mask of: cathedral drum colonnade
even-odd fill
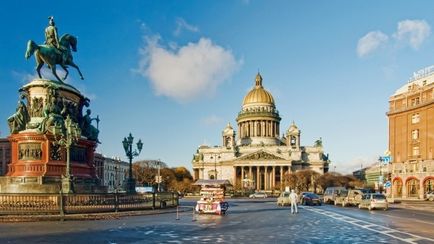
[[[192,160],[194,175],[194,179],[227,179],[237,188],[261,190],[278,190],[284,187],[283,180],[285,174],[299,170],[310,169],[322,174],[328,171],[328,160],[324,153],[321,140],[317,140],[313,146],[300,146],[300,132],[294,121],[285,132],[283,137],[280,137],[280,124],[281,118],[275,104],[272,94],[264,88],[262,76],[257,73],[254,86],[244,98],[241,110],[236,118],[238,129],[238,136],[229,122],[222,132],[222,146],[212,147],[205,145],[199,146]]]

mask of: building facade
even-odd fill
[[[322,174],[328,171],[328,157],[324,153],[321,139],[317,140],[313,146],[300,146],[301,132],[294,122],[289,126],[282,137],[279,136],[281,132],[280,124],[281,118],[276,108],[274,99],[271,93],[264,89],[261,76],[258,72],[254,86],[244,98],[241,110],[236,118],[238,130],[238,135],[229,123],[222,131],[222,145],[213,147],[203,145],[199,146],[192,160],[194,179],[225,179],[230,181],[235,187],[269,191],[283,189],[283,178],[286,173],[306,169],[310,169]]]
[[[95,161],[94,159],[95,164],[96,174],[100,180],[100,184],[107,187],[107,192],[121,191],[125,191],[125,186],[124,182],[128,176],[129,165],[127,162],[123,161],[118,157],[107,157],[99,153],[95,153]]]
[[[0,176],[2,176],[6,175],[8,168],[8,164],[10,163],[11,157],[11,146],[9,140],[6,138],[0,138]]]
[[[398,198],[424,198],[427,192],[434,190],[434,82],[434,66],[430,66],[415,73],[408,83],[397,90],[389,99],[389,110],[387,114],[389,122],[389,151],[391,152],[392,192],[393,197]]]

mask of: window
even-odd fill
[[[412,139],[415,140],[419,139],[419,130],[417,129],[413,130],[412,131]]]
[[[416,113],[412,115],[412,124],[415,124],[420,122],[420,117],[419,113]]]
[[[419,156],[419,146],[414,146],[413,149],[413,156]]]
[[[418,97],[414,98],[412,98],[411,101],[411,106],[415,106],[419,105],[420,101],[420,98]]]

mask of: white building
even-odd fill
[[[129,164],[129,163],[122,161],[119,157],[107,158],[109,157],[104,157],[104,161],[103,168],[104,168],[102,181],[102,185],[109,187],[108,188],[108,192],[114,192],[116,188],[118,191],[123,191],[125,186],[124,185],[125,179],[128,178]]]
[[[199,146],[192,161],[195,179],[228,179],[235,186],[249,187],[258,190],[268,190],[283,189],[283,177],[285,173],[305,169],[310,169],[321,173],[328,172],[328,157],[324,154],[321,139],[316,141],[313,146],[301,146],[300,141],[301,132],[294,122],[286,130],[284,136],[280,139],[280,117],[271,93],[264,89],[261,76],[258,72],[255,81],[255,85],[252,89],[244,98],[241,110],[236,119],[238,127],[238,136],[230,123],[222,131],[222,145],[213,147],[203,145]]]

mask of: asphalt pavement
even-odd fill
[[[213,215],[193,215],[194,200],[185,199],[181,201],[181,211],[157,215],[123,217],[118,219],[106,219],[94,221],[35,222],[31,223],[0,223],[0,243],[175,243],[434,243],[434,218],[432,212],[392,207],[386,211],[369,211],[365,209],[351,208],[344,208],[331,205],[315,206],[301,206],[298,214],[290,214],[289,207],[278,207],[273,199],[229,199],[230,206],[227,214],[223,216]]]

